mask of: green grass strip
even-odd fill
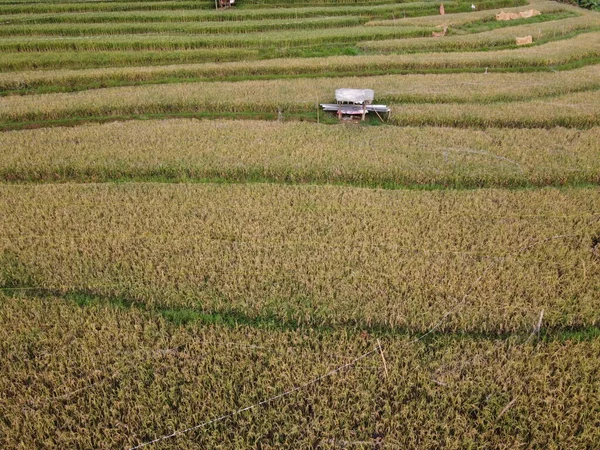
[[[6,296],[19,297],[23,291],[29,296],[40,298],[60,298],[74,303],[83,308],[108,307],[119,309],[136,309],[154,316],[158,315],[176,326],[196,325],[213,326],[220,326],[235,329],[241,327],[250,327],[278,331],[301,330],[329,334],[343,330],[350,334],[368,333],[377,337],[409,337],[423,334],[427,330],[415,330],[404,327],[390,327],[382,324],[366,325],[356,321],[348,321],[334,324],[302,325],[290,317],[283,319],[267,311],[260,314],[250,316],[246,313],[232,309],[216,311],[205,311],[199,308],[183,307],[179,308],[159,306],[150,307],[123,297],[103,296],[87,291],[61,292],[44,289],[33,289],[25,291],[0,286]],[[600,338],[600,326],[586,326],[584,327],[564,327],[542,328],[538,336],[532,336],[530,329],[515,333],[444,331],[434,331],[426,336],[425,342],[432,342],[466,340],[519,340],[524,342],[532,337],[543,342],[580,342],[594,340]]]

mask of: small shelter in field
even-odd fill
[[[361,120],[364,120],[367,113],[374,112],[381,119],[381,114],[389,114],[390,110],[386,105],[374,105],[374,91],[370,89],[355,89],[343,88],[335,90],[336,104],[320,104],[324,111],[335,112],[340,120],[345,116],[353,117],[357,116],[361,116]]]
[[[218,9],[223,9],[228,8],[234,6],[235,2],[235,0],[215,0],[215,8]]]

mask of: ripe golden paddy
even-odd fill
[[[464,302],[459,313],[447,319],[439,330],[500,333],[529,330],[541,310],[545,310],[545,324],[551,328],[596,326],[600,320],[598,296],[600,262],[596,254],[600,200],[597,188],[524,191],[482,190],[478,191],[392,191],[323,186],[133,184],[2,186],[0,249],[4,269],[2,285],[44,288],[56,293],[81,292],[120,298],[150,306],[188,307],[207,312],[235,312],[251,318],[272,316],[284,322],[312,325],[401,328],[423,331],[446,311]]]
[[[13,131],[0,134],[0,146],[12,150],[0,155],[0,179],[6,182],[42,182],[138,180],[184,181],[219,180],[238,182],[257,181],[304,183],[340,183],[377,187],[394,187],[428,185],[463,187],[492,186],[502,187],[589,184],[598,184],[600,168],[597,144],[600,139],[600,128],[581,131],[563,128],[544,130],[496,128],[481,130],[443,128],[327,126],[299,122],[163,120],[159,121],[134,121],[76,127]]]
[[[68,447],[127,448],[196,425],[259,402],[307,382],[373,349],[377,339],[367,333],[264,329],[251,326],[224,327],[193,324],[179,326],[156,314],[102,304],[79,307],[71,300],[52,297],[7,297],[0,293],[0,388],[0,442],[3,447]],[[264,448],[287,447],[337,449],[352,442],[385,448],[415,447],[460,448],[475,445],[499,447],[526,444],[543,447],[585,448],[594,445],[600,437],[593,415],[599,407],[599,339],[577,342],[566,339],[526,342],[526,335],[497,339],[462,339],[458,336],[440,337],[412,344],[405,335],[383,337],[387,377],[379,353],[372,354],[348,369],[283,398],[157,444],[150,448],[223,449],[260,446]]]
[[[600,381],[600,286],[599,13],[548,1],[498,0],[445,2],[445,16],[434,2],[385,3],[381,0],[242,0],[226,11],[212,11],[213,4],[191,1],[38,3],[22,0],[0,4],[0,128],[0,149],[0,448],[129,448],[167,436],[150,448],[326,448],[593,448],[599,440]],[[393,106],[388,124],[340,124],[316,111],[340,87],[375,88],[376,101]],[[496,23],[498,11],[540,9],[536,18]],[[512,49],[515,35],[532,34],[533,46]],[[444,38],[427,37],[445,22],[450,26]]]

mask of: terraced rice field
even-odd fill
[[[445,15],[434,1],[238,0],[233,8],[216,11],[213,3],[182,0],[98,1],[0,0],[0,393],[0,448],[391,448],[595,448],[600,435],[600,13],[553,1],[497,0],[444,2]],[[362,122],[340,121],[320,110],[339,87],[375,89],[375,102],[390,105],[391,115]],[[539,16],[497,21],[498,12],[540,11]],[[532,36],[530,45],[516,46],[516,37]]]

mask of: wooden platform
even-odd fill
[[[344,115],[362,115],[364,111],[369,112],[386,113],[390,113],[390,108],[385,105],[367,105],[364,108],[362,105],[340,104],[320,104],[324,111],[329,111]]]

